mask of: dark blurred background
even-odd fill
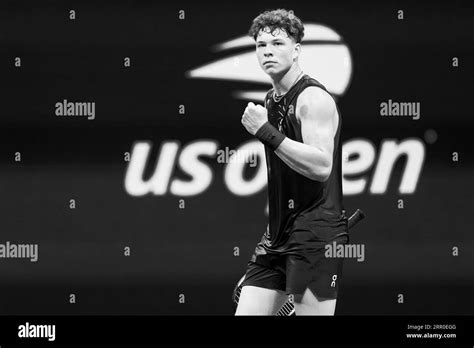
[[[346,91],[336,96],[343,119],[343,142],[359,139],[372,143],[376,154],[373,166],[351,179],[366,178],[369,184],[361,193],[344,196],[347,212],[362,208],[368,217],[350,233],[352,242],[365,245],[366,261],[346,260],[336,315],[473,314],[474,273],[472,116],[472,65],[474,51],[472,2],[345,1],[251,1],[224,3],[179,1],[165,3],[136,1],[100,1],[7,1],[0,4],[0,77],[1,98],[0,121],[0,242],[39,244],[39,262],[17,259],[0,259],[0,313],[4,315],[69,314],[232,315],[231,294],[266,226],[266,187],[242,197],[231,192],[223,176],[227,164],[217,163],[215,155],[199,157],[212,174],[212,181],[201,194],[179,197],[167,189],[165,194],[131,195],[124,185],[129,162],[123,159],[136,142],[145,141],[152,145],[144,180],[152,177],[163,142],[180,141],[175,163],[171,164],[171,179],[196,180],[178,165],[181,150],[195,141],[213,140],[219,149],[235,148],[252,139],[239,122],[248,100],[235,98],[235,91],[270,89],[269,83],[187,77],[189,71],[215,61],[253,50],[249,47],[215,52],[215,45],[246,35],[252,19],[265,9],[290,8],[305,22],[327,26],[342,37],[336,45],[348,45],[352,69]],[[403,156],[395,163],[386,192],[377,195],[369,191],[383,140],[402,141],[411,137],[424,146],[424,161],[414,193],[400,193],[399,188],[406,162]],[[380,117],[380,103],[390,100],[421,103],[421,118]],[[55,116],[55,104],[64,100],[96,102],[96,118]],[[245,178],[251,180],[256,171],[247,167]],[[124,67],[124,56],[131,58],[131,67]],[[76,209],[69,209],[69,199],[76,199]],[[76,294],[76,304],[69,304],[70,293]],[[21,67],[15,67],[15,57],[21,57]],[[21,162],[15,162],[15,152],[21,152]],[[131,256],[123,256],[126,246],[131,248]],[[459,67],[453,67],[453,57],[459,58]],[[404,304],[398,303],[398,294],[404,294]],[[457,163],[452,160],[453,152],[460,154]],[[179,113],[179,105],[185,105],[185,115]],[[459,256],[453,256],[453,247],[459,247]],[[185,294],[185,303],[179,303],[179,294]],[[196,169],[195,176],[204,175],[206,171]],[[74,10],[76,19],[70,20],[70,10]],[[403,10],[404,20],[398,19],[399,10]],[[404,209],[398,209],[399,199],[403,200]],[[184,199],[185,209],[180,209],[180,199]]]

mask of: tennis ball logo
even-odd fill
[[[322,83],[336,97],[345,94],[350,82],[352,73],[352,61],[350,52],[348,47],[339,34],[329,27],[319,24],[307,23],[305,27],[305,36],[302,42],[302,52],[299,58],[299,64],[304,72]],[[242,49],[243,52],[234,54],[186,72],[187,78],[211,79],[246,82],[251,82],[268,85],[266,89],[250,91],[234,91],[234,97],[240,99],[253,100],[261,102],[264,98],[267,90],[271,87],[270,78],[261,70],[256,57],[254,40],[247,36],[243,36],[217,45],[213,49],[217,52],[224,52],[228,50]]]

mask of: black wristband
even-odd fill
[[[273,151],[276,150],[281,143],[286,137],[285,135],[280,132],[273,126],[267,121],[267,122],[258,129],[255,135],[263,144],[270,147]]]

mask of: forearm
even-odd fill
[[[300,174],[312,180],[321,181],[326,181],[330,173],[331,164],[324,152],[316,147],[295,141],[288,138],[285,138],[275,151],[275,154],[285,163],[291,168]]]
[[[330,174],[332,164],[331,157],[325,152],[321,148],[289,139],[268,122],[267,122],[259,128],[255,135],[260,141],[274,151],[279,158],[295,171],[304,176],[312,180],[319,181],[326,181]]]

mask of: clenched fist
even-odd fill
[[[265,124],[268,120],[267,110],[263,106],[259,105],[255,105],[253,102],[249,102],[246,108],[242,117],[241,122],[246,129],[250,134],[254,135],[261,126]]]

